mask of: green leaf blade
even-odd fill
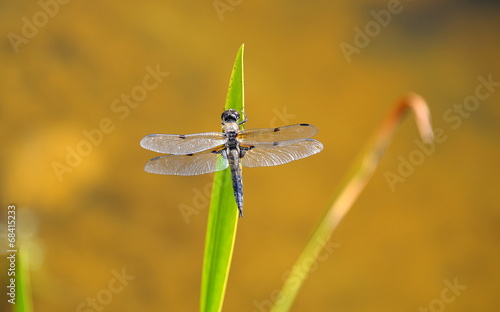
[[[202,278],[200,306],[200,311],[205,312],[221,312],[225,292],[234,245],[237,227],[238,215],[238,211],[233,192],[231,175],[229,167],[225,170],[216,172],[214,178],[212,196],[208,219]],[[242,45],[239,50],[236,57],[230,81],[226,100],[225,109],[234,109],[243,114],[244,110],[243,60],[244,45]]]
[[[28,252],[24,249],[20,248],[16,259],[17,265],[15,269],[16,275],[16,288],[17,296],[15,305],[13,307],[13,312],[32,312],[33,308],[30,277]]]

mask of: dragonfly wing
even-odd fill
[[[228,162],[225,150],[215,149],[212,149],[193,154],[179,155],[168,155],[157,157],[152,159],[145,165],[144,170],[150,173],[169,175],[183,175],[187,176],[192,175],[198,175],[222,170],[228,167]]]
[[[251,167],[272,166],[284,164],[296,160],[310,156],[320,152],[323,148],[322,142],[312,139],[297,139],[299,140],[294,140],[275,142],[247,142],[239,144],[241,149],[246,149],[246,151],[241,159],[241,162],[244,167]]]
[[[143,138],[140,143],[143,148],[161,153],[180,155],[196,153],[224,144],[227,139],[222,133],[216,132],[207,132],[209,133],[204,133],[184,135],[158,134],[152,134]]]
[[[247,141],[258,142],[272,142],[311,138],[313,136],[318,133],[317,128],[312,125],[308,124],[294,124],[296,125],[282,126],[284,127],[273,128],[253,129],[242,131],[238,136],[243,142]]]

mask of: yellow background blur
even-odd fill
[[[337,248],[318,264],[297,298],[293,311],[496,311],[500,306],[500,224],[498,175],[499,171],[500,97],[500,8],[497,1],[301,1],[147,1],[6,1],[0,4],[1,47],[0,52],[1,224],[4,243],[7,205],[16,203],[20,236],[29,253],[35,311],[196,311],[198,307],[204,240],[211,175],[187,177],[153,175],[143,172],[145,161],[159,155],[141,148],[138,141],[151,132],[181,134],[220,130],[220,119],[234,58],[240,45],[245,42],[245,96],[248,129],[309,122],[321,130],[316,138],[324,143],[326,149],[316,156],[279,167],[244,170],[245,218],[241,218],[223,311],[268,311],[276,292],[324,212],[342,175],[396,100],[408,91],[419,92],[429,103],[435,128],[440,128],[446,137],[419,161],[418,133],[412,118],[406,118],[368,187],[330,240]],[[398,183],[388,183],[387,174],[400,175],[402,158],[408,160],[414,156],[413,172]],[[488,81],[490,75],[494,85],[480,88],[482,100],[474,101],[481,76]],[[135,279],[120,284],[113,278],[123,270]],[[7,264],[2,243],[1,280],[5,286]],[[183,218],[180,207],[191,207],[199,213]],[[1,294],[0,311],[10,309],[6,296]],[[97,298],[97,309],[90,306],[87,298]],[[341,45],[356,49],[351,54],[342,52]],[[122,94],[137,99],[127,106]],[[453,282],[467,287],[450,290]],[[155,80],[150,71],[160,71]]]

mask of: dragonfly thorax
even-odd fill
[[[237,123],[233,122],[229,123],[227,123],[223,125],[223,131],[227,134],[232,132],[236,133],[239,132],[239,125]]]
[[[237,137],[238,131],[235,131],[231,129],[230,131],[226,131],[225,135],[227,138],[226,146],[230,149],[233,149],[237,147],[239,142],[238,141],[236,137]],[[236,125],[237,128],[237,124],[233,123],[229,124],[232,125]]]

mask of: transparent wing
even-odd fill
[[[206,133],[184,135],[158,134],[152,134],[145,137],[141,140],[140,144],[143,148],[157,152],[162,153],[179,155],[197,153],[224,144],[227,139],[222,133],[214,132],[208,132]]]
[[[322,142],[312,139],[300,139],[298,140],[293,140],[277,142],[247,142],[239,145],[243,148],[248,148],[241,159],[241,162],[244,167],[249,167],[272,166],[283,164],[319,153],[323,148]]]
[[[307,139],[313,136],[318,133],[317,128],[312,125],[306,124],[295,124],[297,125],[292,125],[275,128],[252,129],[246,130],[241,132],[238,136],[243,142],[249,141],[256,142],[271,142],[292,140],[301,139]]]
[[[144,170],[150,173],[169,175],[198,175],[222,170],[228,167],[228,163],[225,150],[216,153],[217,149],[211,149],[199,153],[183,155],[168,155],[157,157],[152,159],[145,165]]]

